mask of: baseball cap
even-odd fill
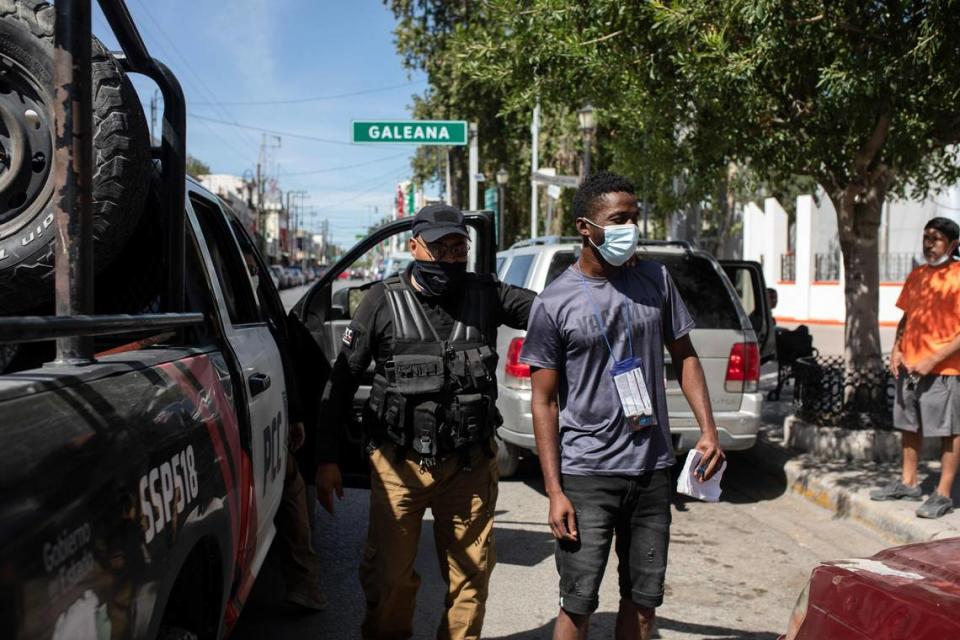
[[[469,237],[462,212],[453,206],[440,203],[434,203],[422,207],[414,218],[412,232],[414,236],[421,236],[424,242],[433,242],[446,235],[455,234]]]

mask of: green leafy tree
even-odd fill
[[[196,177],[203,175],[207,175],[211,173],[211,167],[204,162],[188,154],[187,158],[186,169],[187,174],[191,176]]]
[[[960,142],[960,5],[954,0],[900,1],[824,0],[677,0],[673,2],[624,3],[617,0],[525,0],[490,0],[484,5],[488,20],[483,29],[457,33],[459,60],[465,75],[496,84],[503,95],[505,111],[528,111],[537,98],[547,102],[593,101],[607,127],[612,165],[630,168],[645,193],[655,194],[662,208],[718,198],[716,185],[725,183],[731,163],[748,168],[761,183],[780,183],[783,176],[803,176],[822,185],[837,211],[846,282],[846,355],[848,367],[861,369],[879,366],[881,356],[878,325],[878,233],[883,202],[891,194],[923,195],[960,177],[953,145]],[[674,188],[678,175],[685,188]]]

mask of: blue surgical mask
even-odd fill
[[[618,225],[601,226],[586,218],[581,218],[588,223],[604,230],[604,242],[599,246],[590,241],[591,245],[598,251],[603,259],[612,266],[621,266],[635,254],[639,235],[639,229],[636,224],[631,223]]]

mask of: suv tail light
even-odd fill
[[[733,344],[729,355],[725,383],[725,391],[733,393],[745,393],[757,391],[759,387],[760,367],[760,358],[758,344],[754,342],[738,342]]]
[[[520,354],[525,338],[517,337],[512,339],[508,347],[505,368],[505,375],[508,383],[515,383],[510,386],[528,386],[531,375],[530,366],[519,361]]]

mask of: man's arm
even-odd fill
[[[380,291],[371,288],[364,297],[349,328],[343,334],[341,349],[321,398],[319,414],[323,418],[318,420],[316,457],[318,462],[316,473],[317,499],[328,513],[333,513],[333,497],[335,493],[339,499],[343,496],[342,477],[338,464],[338,437],[351,417],[354,397],[363,374],[367,369],[378,347],[378,312],[380,304],[385,299]]]
[[[909,373],[914,373],[923,376],[929,375],[940,363],[959,352],[960,352],[960,331],[948,344],[929,356],[914,364],[907,364],[907,369]]]
[[[701,363],[688,334],[667,344],[679,384],[695,416],[702,434],[695,447],[703,456],[699,469],[703,468],[704,472],[697,474],[702,481],[711,478],[726,457],[720,447],[709,395]]]
[[[905,328],[908,313],[904,312],[898,324],[896,332],[893,346],[891,350],[890,369],[891,374],[895,377],[899,375],[899,370],[902,363],[902,351],[900,347],[900,341]]]
[[[574,507],[562,490],[560,471],[558,387],[558,370],[532,367],[532,407],[534,435],[546,490],[549,500],[549,512],[548,521],[554,536],[558,539],[575,541],[577,537],[577,528]]]
[[[532,304],[536,296],[536,292],[523,288],[498,282],[498,290],[501,307],[501,312],[498,324],[503,324],[515,329],[527,329],[529,315]]]

